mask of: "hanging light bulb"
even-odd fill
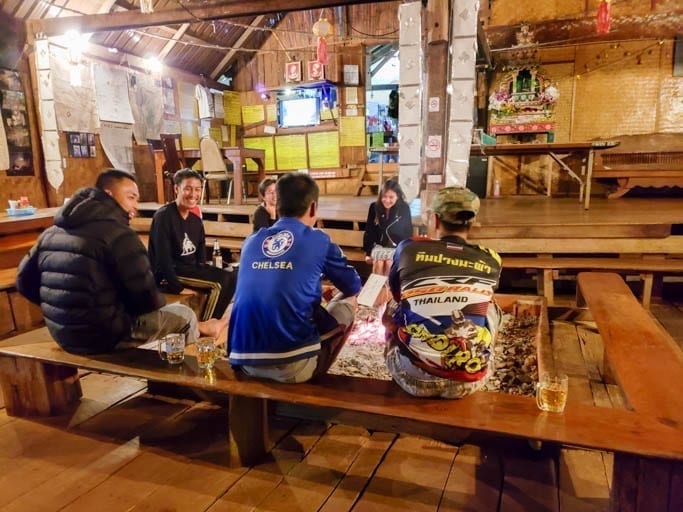
[[[141,13],[153,13],[154,11],[152,0],[140,0],[140,9]]]
[[[87,41],[77,30],[71,29],[65,33],[65,41],[67,49],[67,58],[70,64],[79,64]]]
[[[146,57],[145,60],[145,66],[149,72],[154,73],[161,73],[163,66],[162,62],[156,57]]]

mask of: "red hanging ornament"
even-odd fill
[[[611,4],[611,0],[602,0],[599,6],[597,13],[597,20],[596,24],[597,28],[597,34],[603,35],[608,33],[610,29],[611,20],[610,16]]]
[[[319,37],[317,47],[317,61],[322,65],[328,64],[328,56],[326,39],[322,37]]]
[[[318,36],[317,45],[317,61],[322,65],[326,65],[328,62],[328,58],[327,43],[325,37],[331,33],[331,25],[326,18],[321,17],[313,26],[313,33]]]

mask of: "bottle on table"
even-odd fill
[[[212,259],[213,265],[217,268],[223,268],[223,260],[219,242],[217,239],[214,241]]]

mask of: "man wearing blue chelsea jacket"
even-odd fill
[[[360,277],[353,267],[349,265],[339,246],[332,242],[327,234],[315,228],[319,192],[317,184],[309,175],[301,173],[289,173],[277,181],[277,204],[279,219],[271,228],[263,228],[246,239],[242,248],[234,303],[230,319],[229,336],[229,357],[231,364],[238,366],[248,375],[284,382],[303,382],[325,373],[334,361],[348,336],[355,317],[356,302],[355,297],[361,287]],[[327,277],[340,292],[341,298],[332,300],[325,308],[321,306],[322,287],[321,276]]]

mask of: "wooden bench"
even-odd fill
[[[635,187],[683,187],[683,135],[672,133],[661,133],[657,134],[619,136],[620,145],[597,154],[593,171],[593,177],[597,179],[616,179],[616,185],[608,194],[608,198],[619,198]]]
[[[539,269],[539,293],[543,294],[551,306],[554,302],[554,282],[560,270],[593,270],[616,271],[627,273],[637,273],[643,282],[642,295],[642,305],[646,308],[650,308],[654,280],[655,276],[678,274],[683,273],[683,258],[643,257],[556,257],[550,255],[538,257],[503,256],[503,269]]]
[[[683,379],[683,354],[675,342],[638,303],[628,287],[619,275],[611,273],[579,273],[577,281],[577,305],[587,305],[596,323],[604,345],[604,373],[618,384],[624,393],[629,408],[639,414],[676,429],[679,437],[679,444],[683,447],[683,395],[680,390]],[[644,459],[634,454],[615,453],[614,482],[611,492],[612,502],[616,500],[625,504],[638,504],[638,509],[649,510],[674,510],[675,508],[666,508],[667,498],[680,506],[682,497],[681,478],[683,474],[683,464],[679,462],[673,464],[663,460]]]
[[[381,425],[400,432],[417,433],[452,442],[484,436],[524,438],[562,445],[614,451],[620,456],[614,471],[614,489],[626,489],[630,483],[628,471],[635,461],[645,467],[668,468],[680,475],[683,452],[680,426],[647,411],[602,408],[570,401],[563,415],[539,411],[533,398],[490,392],[479,392],[460,400],[421,399],[409,396],[392,382],[350,377],[327,375],[317,383],[287,384],[252,379],[232,370],[225,360],[218,361],[214,372],[209,374],[198,368],[195,358],[187,355],[184,365],[172,367],[161,361],[155,351],[128,349],[97,356],[82,356],[65,353],[51,340],[45,328],[14,337],[12,346],[0,348],[0,386],[4,393],[8,415],[19,416],[58,414],[67,412],[81,395],[77,368],[123,375],[227,395],[230,422],[226,425],[229,436],[230,458],[232,465],[249,465],[261,460],[270,448],[268,436],[267,401],[304,405],[325,411],[325,417],[349,419],[364,425]],[[612,492],[612,511],[629,504],[621,494]],[[620,467],[622,460],[627,469]]]
[[[0,269],[0,339],[20,333],[37,327],[44,324],[42,313],[39,307],[25,299],[16,289],[15,285],[17,272],[17,268]]]
[[[240,251],[245,238],[252,234],[253,228],[251,223],[246,223],[204,220],[207,243],[218,240],[221,248],[230,250],[237,255]],[[364,231],[357,229],[340,229],[323,227],[324,231],[331,237],[332,241],[340,246],[349,261],[364,261],[365,254],[362,248]],[[137,231],[146,247],[149,237],[148,233],[151,226],[151,218],[135,218],[131,226]]]

